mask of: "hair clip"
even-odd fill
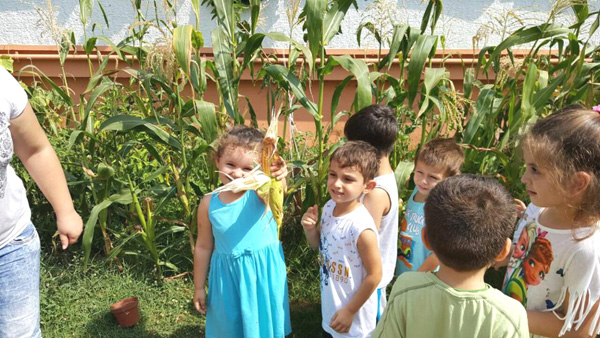
[[[600,103],[599,105],[593,106],[592,109],[594,111],[600,113]]]

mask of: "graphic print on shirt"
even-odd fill
[[[409,269],[414,268],[410,262],[412,258],[412,254],[414,250],[414,242],[412,237],[406,233],[407,225],[406,216],[402,221],[401,232],[399,236],[398,249],[398,253],[397,258],[403,262]]]
[[[329,244],[326,237],[321,236],[319,242],[319,249],[320,253],[321,253],[319,257],[320,261],[320,267],[321,271],[320,276],[320,287],[322,292],[324,286],[327,286],[329,283],[329,277],[328,256],[328,252]]]
[[[13,146],[11,137],[10,132],[8,128],[8,123],[9,117],[7,112],[0,111],[0,199],[4,197],[7,181],[7,168],[11,159],[13,151]]]
[[[527,290],[529,286],[539,285],[544,279],[549,272],[551,264],[554,258],[550,241],[545,238],[547,232],[538,230],[535,222],[528,222],[521,232],[508,266],[503,291],[507,295],[521,302],[525,307],[527,304]]]

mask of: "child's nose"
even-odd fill
[[[529,176],[527,171],[525,171],[525,172],[521,177],[521,183],[526,184],[528,180]]]
[[[236,169],[232,172],[232,176],[234,176],[234,178],[238,178],[243,177],[244,174],[243,170],[239,169]]]
[[[341,180],[337,179],[334,181],[334,187],[341,187]]]

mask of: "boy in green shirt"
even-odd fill
[[[516,216],[512,198],[505,188],[493,179],[470,175],[458,175],[440,182],[429,194],[425,208],[425,227],[423,231],[423,241],[437,256],[440,262],[439,272],[407,272],[398,277],[391,292],[386,310],[372,337],[529,337],[526,312],[521,304],[486,284],[483,279],[486,269],[496,262],[504,259],[510,251],[512,231]]]

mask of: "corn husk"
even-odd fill
[[[243,191],[252,190],[257,190],[264,185],[270,182],[270,178],[263,172],[261,171],[259,166],[257,166],[247,175],[243,177],[235,179],[224,185],[207,194],[217,194],[226,191],[230,191],[234,193],[238,193]]]

